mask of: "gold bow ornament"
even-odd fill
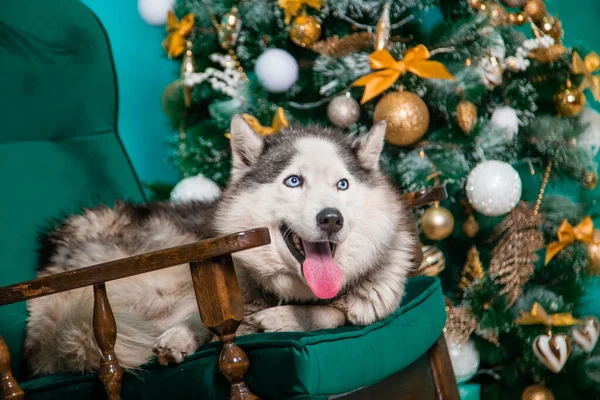
[[[571,326],[583,322],[573,317],[571,313],[566,313],[548,314],[538,302],[535,302],[532,307],[530,312],[522,311],[520,317],[514,321],[516,324],[523,325],[543,325],[547,327],[560,326]]]
[[[271,126],[262,126],[257,118],[249,114],[242,114],[242,116],[255,132],[261,136],[268,136],[276,133],[282,129],[288,127],[289,123],[285,115],[285,111],[283,107],[279,107],[273,117],[272,121]],[[231,134],[226,132],[225,136],[229,139],[231,138]]]
[[[292,18],[296,16],[302,8],[305,5],[317,10],[320,10],[322,6],[322,0],[278,0],[279,7],[284,10],[284,17],[286,25],[290,23]]]
[[[191,32],[194,25],[194,14],[190,13],[185,16],[179,21],[175,15],[170,11],[168,11],[166,29],[168,35],[162,43],[170,58],[175,58],[182,54],[185,48],[185,39]]]
[[[378,70],[355,81],[351,86],[364,86],[365,88],[361,102],[363,104],[380,94],[389,88],[406,72],[410,72],[422,78],[431,79],[443,79],[456,80],[441,62],[433,61],[429,61],[430,53],[424,45],[421,44],[413,48],[407,50],[402,60],[396,61],[386,49],[377,50],[370,55],[370,65],[372,70]]]
[[[600,101],[600,76],[595,76],[592,74],[600,69],[600,56],[593,52],[589,54],[582,60],[581,56],[577,52],[573,52],[572,68],[574,73],[583,75],[584,77],[580,87],[581,90],[590,89],[596,101]]]
[[[578,225],[574,227],[565,219],[561,224],[557,232],[557,236],[558,240],[549,244],[546,250],[545,266],[547,265],[554,256],[567,246],[573,243],[577,240],[584,243],[592,243],[593,241],[594,228],[592,220],[590,216],[586,216]]]

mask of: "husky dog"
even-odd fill
[[[141,205],[117,203],[114,208],[99,207],[69,218],[47,238],[47,259],[39,276],[49,275],[159,249],[185,244],[209,237],[265,226],[270,230],[272,244],[233,254],[247,315],[237,333],[317,330],[337,327],[347,323],[365,325],[384,318],[397,309],[403,294],[407,274],[418,265],[418,236],[409,210],[378,167],[384,141],[385,123],[376,124],[365,138],[355,139],[338,131],[315,126],[286,128],[276,135],[261,138],[239,115],[231,123],[232,172],[229,186],[218,200],[212,202],[160,203]],[[156,355],[161,363],[178,362],[211,339],[211,334],[201,325],[188,265],[179,266],[106,283],[118,330],[115,353],[124,368],[137,368]],[[92,330],[93,293],[89,287],[28,301],[26,352],[32,371],[36,375],[72,371],[93,371],[99,368],[100,356]]]

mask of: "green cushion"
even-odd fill
[[[409,279],[405,296],[399,310],[387,319],[366,327],[344,327],[339,329],[306,333],[274,333],[245,336],[238,338],[237,342],[247,353],[250,359],[250,369],[246,381],[253,391],[264,399],[282,400],[287,399],[327,399],[332,395],[344,393],[371,385],[392,374],[403,369],[425,353],[441,334],[445,321],[445,304],[439,280],[431,277],[417,277]],[[220,347],[216,342],[204,347],[177,366],[164,367],[156,364],[149,365],[134,375],[125,374],[121,393],[123,399],[200,398],[204,400],[227,399],[229,385],[216,367]],[[79,375],[63,374],[36,379],[21,384],[29,400],[74,398],[81,399],[102,397],[103,389],[96,375]]]
[[[0,89],[0,181],[2,185],[0,201],[0,287],[34,278],[36,274],[38,238],[40,232],[50,227],[55,220],[79,211],[81,207],[113,202],[116,198],[143,201],[142,191],[116,133],[117,91],[109,44],[104,30],[93,14],[77,0],[3,0],[0,14]],[[11,350],[14,372],[19,376],[26,315],[25,302],[0,308],[0,332]]]

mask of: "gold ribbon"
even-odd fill
[[[441,62],[433,61],[428,61],[431,56],[427,48],[422,44],[406,51],[403,60],[396,61],[386,49],[376,51],[370,55],[370,64],[372,70],[379,70],[363,77],[355,81],[351,86],[366,86],[360,104],[365,103],[383,92],[394,84],[403,73],[410,72],[422,78],[433,79],[455,79]]]
[[[167,52],[169,57],[172,58],[177,57],[182,54],[185,48],[185,39],[191,32],[194,25],[194,15],[191,13],[185,16],[179,21],[175,15],[170,11],[168,11],[166,28],[168,35],[163,42],[163,46]]]
[[[262,126],[256,117],[249,114],[242,114],[242,116],[252,128],[255,132],[262,136],[268,136],[278,132],[282,129],[289,126],[289,123],[286,118],[284,108],[279,107],[273,117],[272,121],[271,126]],[[224,135],[226,136],[229,140],[231,136],[229,132]]]
[[[573,243],[577,240],[586,243],[593,243],[593,238],[594,228],[592,220],[590,216],[586,216],[583,221],[579,223],[575,228],[565,219],[561,224],[558,230],[557,235],[558,240],[549,244],[546,250],[546,254],[545,265],[547,265],[553,257],[557,254],[565,247]]]
[[[573,317],[571,313],[566,313],[548,314],[538,302],[535,302],[530,312],[522,311],[519,319],[513,321],[517,324],[522,325],[543,325],[547,327],[558,326],[571,326],[580,323],[581,321]]]
[[[593,52],[587,55],[583,60],[577,52],[573,52],[573,59],[572,68],[574,73],[584,75],[583,81],[580,87],[581,90],[590,89],[596,101],[600,101],[600,76],[591,75],[600,69],[600,56]]]
[[[296,16],[303,6],[306,5],[316,10],[320,10],[322,6],[322,0],[279,0],[279,6],[284,12],[285,21],[286,25],[290,23],[291,19]]]

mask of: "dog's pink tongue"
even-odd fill
[[[315,295],[322,299],[327,299],[332,298],[338,294],[341,289],[343,280],[343,273],[339,265],[333,260],[330,247],[328,242],[311,242],[303,241],[305,256],[305,260],[303,263],[303,274],[310,288]]]

